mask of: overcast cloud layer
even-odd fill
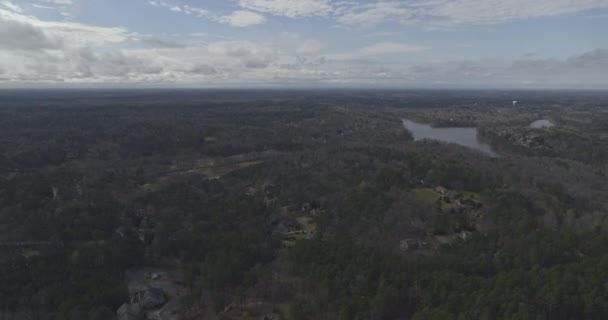
[[[82,0],[0,0],[0,87],[65,85],[212,86],[319,86],[484,87],[575,88],[608,89],[608,0],[410,0],[406,1],[270,0],[130,0],[128,5],[118,0],[107,0],[100,4]]]

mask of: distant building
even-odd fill
[[[513,101],[512,104],[512,106],[517,106],[518,102],[519,101]]]

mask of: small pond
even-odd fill
[[[402,119],[404,127],[412,133],[415,141],[427,139],[440,141],[458,144],[481,152],[492,157],[496,157],[498,156],[489,145],[478,140],[477,128],[453,127],[447,127],[435,128],[428,125],[414,122],[406,119]]]
[[[541,119],[535,121],[530,124],[530,128],[538,128],[536,129],[545,128],[549,128],[554,126],[554,122],[553,124],[550,120],[545,119]]]

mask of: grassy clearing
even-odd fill
[[[160,185],[159,185],[155,183],[147,183],[143,185],[143,189],[147,192],[156,192],[160,190]]]
[[[469,198],[474,200],[477,201],[481,201],[481,195],[478,193],[466,191],[464,191],[460,193],[464,196],[461,198],[465,199]]]
[[[295,240],[283,240],[282,243],[284,247],[288,248],[294,246],[296,242]]]
[[[418,188],[413,190],[415,196],[422,200],[434,203],[435,202],[439,199],[441,195],[429,188]]]
[[[199,172],[209,178],[220,178],[234,171],[257,165],[264,163],[264,160],[253,160],[251,161],[244,161],[228,164],[222,164],[212,165],[199,169]]]
[[[317,226],[312,217],[304,216],[306,217],[301,217],[295,218],[298,222],[303,228],[305,230],[314,234],[317,230]]]
[[[26,249],[22,251],[21,255],[26,258],[30,258],[35,257],[40,255],[40,251],[35,249]]]

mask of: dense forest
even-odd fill
[[[141,298],[140,319],[608,319],[608,165],[608,94],[591,92],[386,91],[123,91],[0,91],[0,319],[115,319],[122,308]],[[499,155],[493,158],[460,145],[416,139],[401,124],[405,118],[443,127],[474,127]],[[160,302],[142,299],[141,293],[152,288],[164,291]],[[528,125],[536,119],[551,119],[553,128],[533,128]]]

